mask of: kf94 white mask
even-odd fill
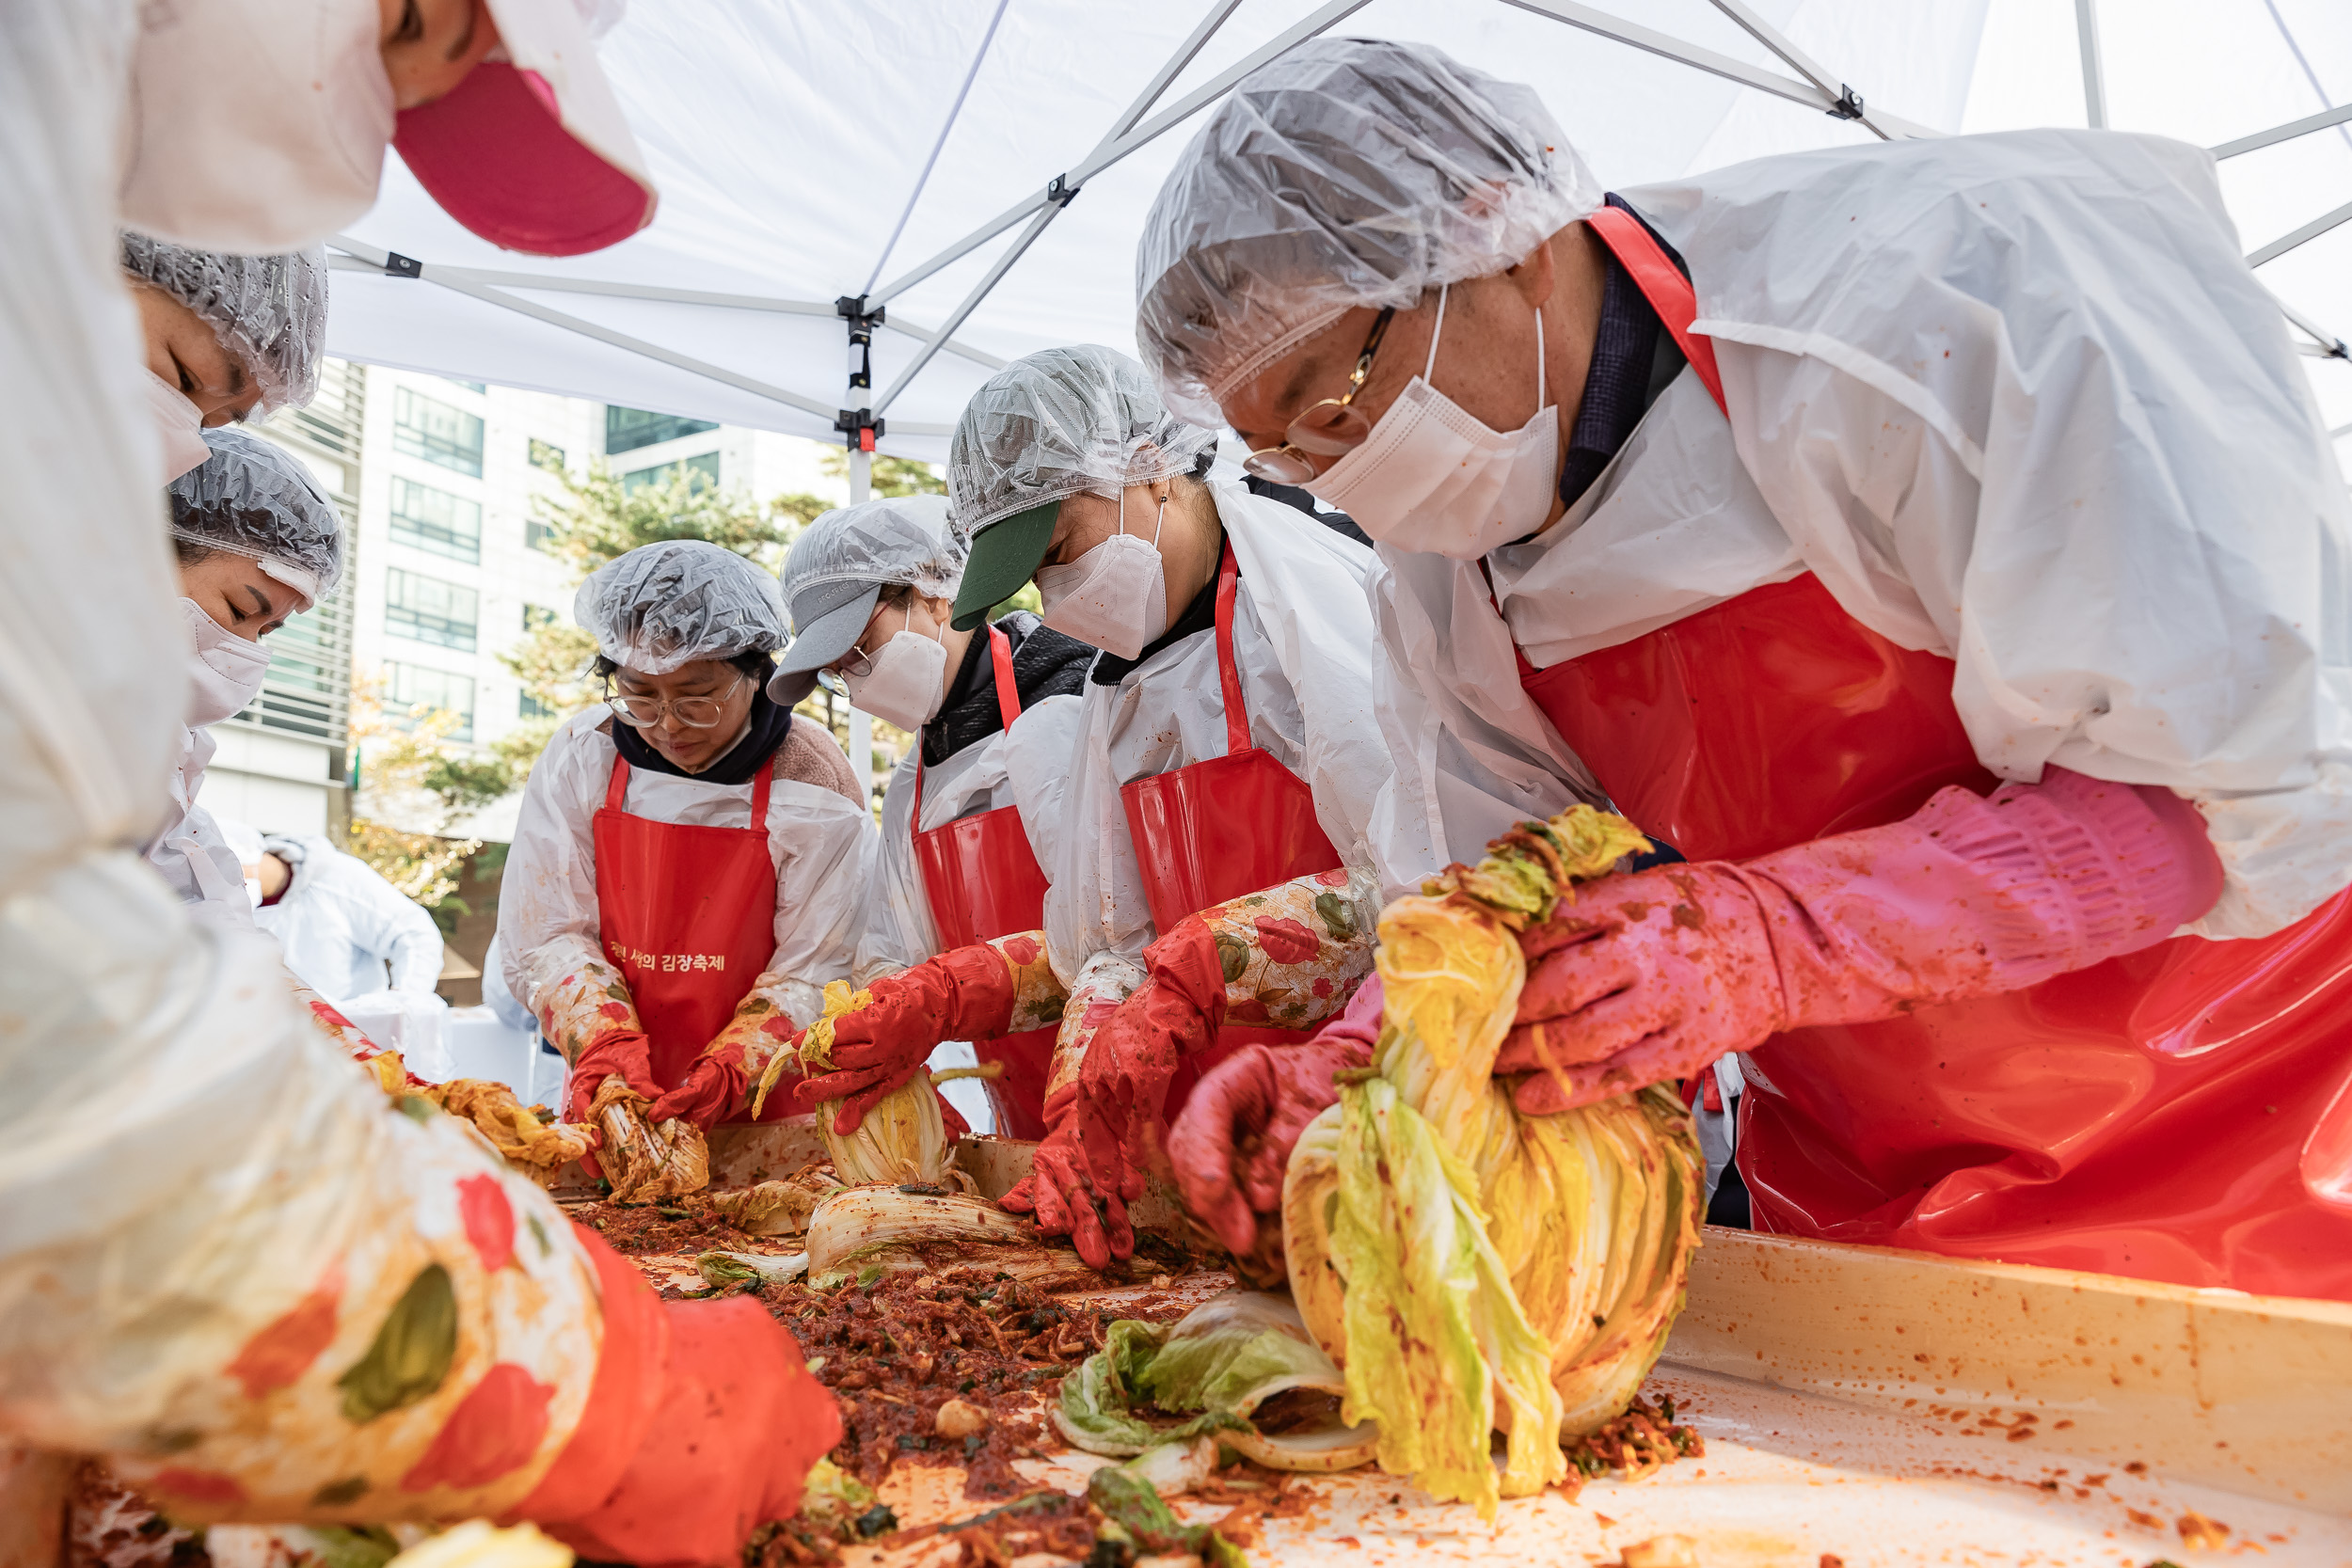
[[[853,705],[907,731],[916,731],[936,715],[944,701],[946,662],[943,627],[935,638],[906,629],[898,630],[870,659],[864,674],[844,673],[842,678]]]
[[[1470,560],[1539,531],[1549,513],[1559,482],[1558,416],[1545,393],[1542,316],[1536,311],[1537,410],[1528,424],[1505,434],[1484,425],[1434,388],[1430,381],[1443,324],[1448,291],[1442,288],[1426,366],[1375,424],[1366,440],[1304,487],[1348,515],[1374,539],[1414,552]]]
[[[166,485],[209,460],[210,451],[201,435],[201,413],[191,400],[151,371],[147,369],[145,386],[151,415],[162,444]]]
[[[194,648],[189,667],[191,686],[187,723],[194,729],[223,721],[243,710],[259,693],[270,664],[270,655],[255,641],[241,638],[221,626],[194,600],[183,597],[179,600]]]
[[[1066,564],[1041,567],[1036,575],[1046,626],[1123,659],[1132,659],[1167,629],[1168,612],[1164,562],[1156,545],[1166,510],[1166,497],[1161,498],[1151,542],[1124,532],[1122,488],[1120,498],[1121,530]]]

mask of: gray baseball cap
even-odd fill
[[[822,514],[794,541],[780,577],[794,634],[767,687],[771,701],[790,707],[815,689],[819,672],[852,650],[872,617],[884,587],[905,584],[930,597],[954,598],[963,571],[966,552],[949,524],[947,499],[934,494],[882,498]]]

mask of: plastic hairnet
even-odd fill
[[[823,513],[793,542],[782,573],[783,596],[788,609],[808,590],[843,582],[866,586],[911,585],[926,596],[953,598],[961,580],[967,551],[950,524],[947,499],[935,494],[876,499]]]
[[[1000,519],[1077,493],[1115,494],[1124,488],[1195,471],[1216,446],[1216,431],[1184,422],[1167,410],[1141,363],[1108,347],[1089,344],[1041,351],[1015,361],[984,384],[963,411],[952,436],[947,475],[956,530],[965,540]]]
[[[157,287],[190,308],[210,325],[223,346],[253,374],[262,390],[261,412],[307,404],[316,393],[327,315],[327,267],[323,247],[283,255],[237,255],[197,250],[126,230],[121,236],[122,265],[134,277]]]
[[[1169,405],[1193,420],[1221,423],[1220,397],[1353,307],[1413,307],[1430,287],[1498,272],[1523,260],[1546,238],[1601,205],[1599,184],[1531,88],[1486,76],[1423,44],[1333,38],[1306,42],[1241,81],[1182,155],[1149,213],[1137,251],[1138,343]]]
[[[172,535],[192,544],[288,566],[314,579],[313,604],[332,594],[343,565],[343,533],[339,512],[307,465],[277,444],[230,426],[201,431],[212,455],[168,486]]]
[[[706,541],[668,541],[639,546],[598,568],[578,589],[573,612],[578,623],[595,636],[600,654],[637,673],[664,674],[696,660],[730,658],[746,652],[777,650],[787,642],[783,605],[775,578],[735,552]]]

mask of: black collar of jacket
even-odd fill
[[[995,691],[994,661],[985,633],[973,637],[940,712],[923,729],[921,739],[924,766],[937,768],[950,757],[999,732],[1004,727]],[[1033,612],[1015,610],[993,624],[1009,641],[1017,695],[1024,709],[1049,696],[1081,691],[1088,663],[1096,657],[1096,649],[1044,626]]]

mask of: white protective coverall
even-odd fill
[[[1486,557],[1506,627],[1477,562],[1383,548],[1373,597],[1384,646],[1382,716],[1399,759],[1378,819],[1391,858],[1433,837],[1445,856],[1467,859],[1511,822],[1599,796],[1589,775],[1519,687],[1512,640],[1539,669],[1622,643],[1755,588],[1813,572],[1849,613],[1895,643],[1956,659],[1955,704],[1981,762],[2004,779],[2034,781],[2048,765],[2112,782],[2169,786],[2201,809],[2228,877],[2220,901],[2189,929],[2209,937],[2258,937],[2291,925],[2342,887],[2352,858],[2352,654],[2332,639],[2352,593],[2352,511],[2331,463],[2312,461],[2325,437],[2275,305],[2241,264],[2208,153],[2152,135],[2037,131],[1776,157],[1623,195],[1687,260],[1699,299],[1694,331],[1713,339],[1730,420],[1693,374],[1677,376],[1580,503],[1541,537]]]
[[[601,705],[569,720],[550,740],[527,786],[501,886],[500,914],[504,979],[514,997],[544,1019],[548,998],[540,994],[582,964],[602,962],[592,821],[603,805],[617,752],[604,726],[619,721]],[[767,825],[776,879],[773,955],[754,986],[803,1027],[820,1015],[824,984],[850,977],[861,930],[876,840],[872,818],[833,789],[778,777],[771,787]],[[626,812],[661,822],[739,829],[749,827],[754,784],[726,785],[634,768],[626,789]]]
[[[0,7],[0,246],[10,285],[0,293],[0,451],[11,482],[0,522],[0,1443],[100,1456],[183,1520],[497,1516],[529,1495],[577,1428],[604,1334],[595,1266],[554,1204],[451,1117],[401,1115],[288,993],[275,947],[257,933],[202,929],[136,852],[167,820],[169,774],[188,695],[156,436],[141,388],[141,340],[118,263],[118,158],[140,11],[125,0]],[[464,1307],[452,1356],[402,1386],[397,1410],[354,1401],[345,1380],[414,1291],[446,1281]],[[493,1370],[547,1391],[546,1422],[491,1473],[423,1466],[437,1439]],[[512,1258],[490,1258],[469,1238],[460,1201],[509,1216]],[[241,241],[227,229],[173,237],[223,248]],[[299,1346],[269,1336],[307,1307]],[[249,1355],[258,1342],[300,1354]]]
[[[293,877],[278,900],[255,911],[255,924],[279,941],[289,968],[310,988],[336,1004],[384,989],[431,995],[438,982],[443,961],[443,940],[431,913],[403,895],[367,863],[339,849],[325,836],[307,835],[266,840],[266,848],[287,862]]]
[[[1350,871],[1374,871],[1373,807],[1393,767],[1368,696],[1377,689],[1378,648],[1364,600],[1344,591],[1346,582],[1364,583],[1377,567],[1366,549],[1282,502],[1253,495],[1238,483],[1216,481],[1209,485],[1239,567],[1233,621],[1234,653],[1253,741],[1311,786],[1320,826]],[[1023,801],[1025,820],[1060,822],[1061,843],[1038,847],[1051,884],[1044,903],[1048,946],[1056,973],[1069,986],[1099,953],[1129,960],[1139,978],[1141,952],[1155,937],[1120,786],[1228,752],[1228,739],[1216,636],[1203,633],[1154,654],[1113,686],[1087,686],[1073,765],[1058,811]],[[1402,874],[1417,879],[1438,863],[1424,846],[1417,856],[1402,848],[1410,830],[1394,835]]]

